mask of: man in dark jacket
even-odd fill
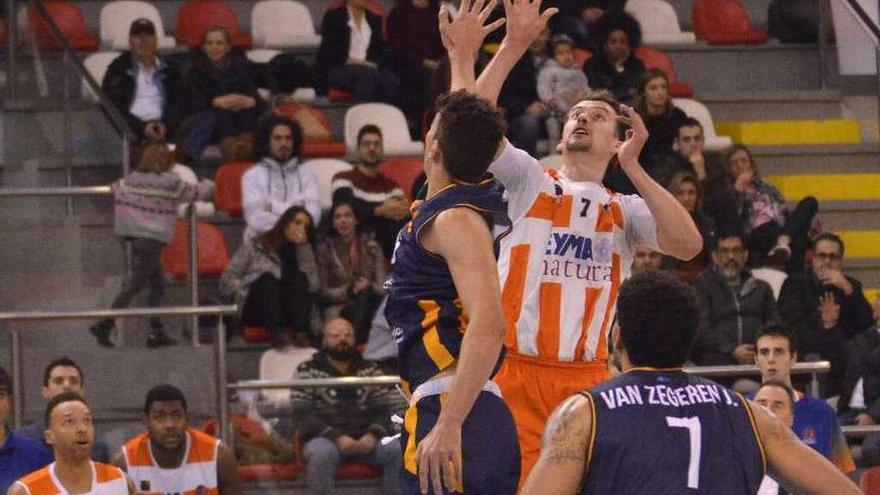
[[[295,389],[291,390],[291,404],[300,427],[300,441],[304,443],[303,452],[307,466],[307,482],[311,494],[332,494],[336,470],[344,462],[355,460],[380,467],[383,471],[383,494],[399,494],[398,478],[402,455],[397,441],[381,442],[388,434],[389,416],[397,403],[394,389],[375,387],[323,388]],[[383,375],[382,371],[373,363],[364,360],[354,348],[354,329],[348,321],[341,318],[332,318],[325,323],[322,349],[310,360],[300,365],[293,378],[298,379],[338,378],[347,376],[364,377]]]
[[[346,4],[336,9],[328,10],[323,17],[321,30],[322,40],[317,54],[316,67],[316,86],[319,92],[325,93],[328,88],[339,89],[353,93],[355,102],[366,102],[379,101],[391,103],[395,100],[400,81],[397,75],[384,67],[386,60],[386,46],[383,40],[382,21],[380,17],[366,9],[368,0],[347,0]]]
[[[751,276],[745,269],[748,253],[744,246],[743,239],[739,233],[721,233],[712,254],[713,266],[706,270],[696,281],[697,292],[701,315],[700,327],[692,355],[693,360],[701,365],[753,364],[755,360],[755,343],[758,333],[765,328],[781,323],[771,287],[766,283]]]
[[[131,23],[129,36],[130,50],[119,55],[109,66],[102,82],[102,89],[127,120],[139,139],[150,141],[160,141],[172,136],[180,115],[179,101],[182,84],[178,71],[164,58],[157,56],[157,45],[156,28],[150,20],[140,17]]]
[[[864,296],[861,283],[854,278],[844,275],[842,271],[844,248],[843,240],[835,234],[825,233],[816,238],[811,270],[790,276],[782,286],[779,298],[780,312],[785,323],[795,334],[804,355],[813,354],[831,362],[831,371],[828,375],[828,388],[823,396],[839,394],[845,366],[844,344],[872,325],[873,321],[872,308]]]

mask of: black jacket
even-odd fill
[[[227,61],[219,65],[212,63],[201,49],[197,52],[187,79],[187,109],[189,114],[212,108],[214,98],[230,94],[242,94],[252,97],[259,103],[260,99],[258,94],[251,63],[239,49],[234,48],[227,56]]]
[[[624,65],[624,70],[618,73],[614,65],[603,52],[600,52],[586,62],[584,69],[590,88],[594,89],[608,89],[613,93],[617,101],[624,104],[632,104],[636,96],[639,83],[645,72],[644,63],[633,55],[628,58]]]
[[[136,73],[135,62],[131,53],[128,51],[123,53],[110,64],[101,83],[102,89],[113,103],[125,117],[132,128],[139,136],[143,136],[146,123],[128,111],[134,100],[136,88]],[[183,84],[179,72],[175,66],[169,63],[168,59],[160,57],[161,65],[158,70],[158,74],[164,96],[161,121],[167,128],[166,134],[170,136],[179,122],[180,116],[181,93],[183,89]]]
[[[737,290],[729,286],[713,266],[706,270],[695,282],[700,312],[700,325],[691,358],[699,365],[715,365],[738,364],[732,354],[735,347],[741,344],[754,344],[758,333],[766,327],[779,324],[780,320],[775,300],[770,285],[745,273],[746,280]]]
[[[517,63],[511,71],[499,94],[499,106],[506,110],[505,117],[509,122],[523,114],[531,103],[540,101],[537,91],[537,77],[539,72],[535,56],[527,52]]]
[[[864,296],[861,282],[851,277],[846,277],[853,287],[853,293],[847,297],[838,287],[823,287],[813,270],[793,275],[786,279],[782,287],[779,298],[780,311],[785,324],[797,337],[801,354],[818,353],[823,356],[830,348],[854,337],[873,324],[872,308]],[[840,306],[840,315],[837,326],[829,330],[823,328],[819,307],[820,295],[829,291],[833,293],[837,302]]]
[[[863,389],[866,411],[876,422],[880,422],[880,329],[875,327],[870,331],[864,332],[858,336],[849,344],[847,365],[843,381],[842,390],[838,404],[838,412],[843,413],[848,411],[853,391],[859,379],[863,379]]]
[[[349,19],[347,6],[343,6],[336,9],[328,10],[323,17],[321,29],[322,40],[317,54],[315,71],[317,89],[322,92],[326,91],[327,73],[332,69],[346,63],[350,47],[351,31],[348,25]],[[386,62],[386,47],[383,37],[382,21],[380,17],[369,11],[365,11],[365,18],[371,30],[371,35],[366,60],[381,66]]]

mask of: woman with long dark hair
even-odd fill
[[[318,271],[311,242],[314,238],[313,222],[308,212],[300,206],[294,206],[285,211],[272,229],[250,241],[246,241],[235,254],[220,280],[221,293],[233,297],[241,309],[240,319],[243,326],[264,326],[269,333],[273,346],[282,346],[289,342],[288,329],[301,341],[309,335],[313,295],[320,287]]]
[[[710,265],[711,261],[710,253],[717,241],[717,229],[714,220],[702,211],[703,192],[700,182],[695,176],[687,172],[679,172],[672,177],[667,188],[690,214],[703,239],[703,248],[698,255],[688,261],[683,261],[670,257],[664,257],[663,267],[674,271],[679,278],[686,282],[691,283]]]

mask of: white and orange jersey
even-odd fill
[[[128,495],[128,482],[122,470],[114,466],[90,461],[93,473],[93,480],[91,488],[87,493],[76,495]],[[29,495],[70,495],[57,477],[55,467],[56,463],[54,462],[39,470],[32,472],[15,482],[23,487]]]
[[[622,281],[629,277],[633,254],[638,243],[644,243],[657,250],[657,226],[645,202],[639,196],[615,194],[596,182],[572,182],[557,171],[541,168],[533,157],[507,143],[506,148],[490,169],[505,187],[508,201],[508,213],[513,222],[513,230],[503,241],[498,265],[507,332],[506,343],[509,351],[554,361],[590,361],[607,359],[607,338],[616,310],[617,292]]]
[[[128,441],[122,448],[127,472],[134,483],[135,488],[139,494],[163,495],[168,494],[191,495],[219,495],[217,462],[220,440],[194,429],[187,429],[184,460],[178,468],[166,469],[160,467],[153,457],[148,434],[142,434]]]

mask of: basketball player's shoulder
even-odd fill
[[[582,460],[591,445],[591,437],[594,430],[594,423],[595,415],[592,395],[588,392],[582,392],[569,397],[557,407],[548,420],[542,442],[541,457],[548,461]]]
[[[124,478],[123,472],[119,467],[112,465],[99,462],[94,462],[95,471],[97,480],[100,483],[104,483],[118,479]]]

